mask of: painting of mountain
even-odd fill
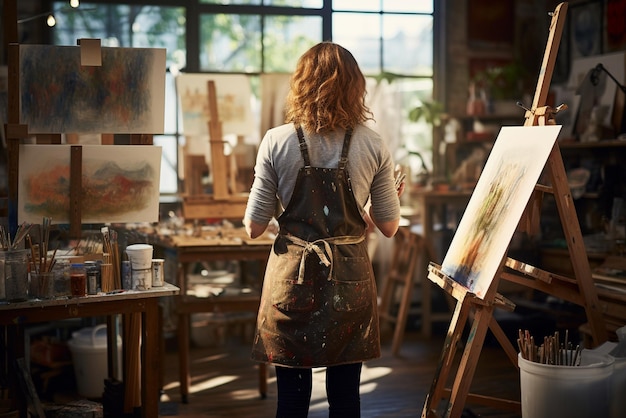
[[[161,148],[156,146],[110,145],[82,145],[82,190],[80,195],[82,223],[158,222],[158,215]],[[68,223],[70,204],[70,146],[62,145],[20,145],[18,200],[18,222],[39,223],[44,216],[52,217],[54,223]]]

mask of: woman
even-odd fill
[[[300,57],[292,79],[286,105],[286,124],[269,130],[260,145],[255,168],[255,176],[244,218],[245,231],[253,238],[263,234],[279,205],[284,209],[278,217],[279,230],[267,264],[252,355],[253,360],[275,364],[278,390],[277,417],[307,417],[311,393],[313,367],[326,367],[326,385],[330,417],[360,417],[359,385],[362,362],[380,357],[376,286],[365,240],[368,216],[387,238],[396,234],[399,223],[399,199],[403,186],[396,190],[391,156],[380,136],[363,124],[372,117],[365,103],[366,81],[351,53],[337,44],[324,42],[313,47]]]

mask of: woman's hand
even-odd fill
[[[402,173],[401,168],[401,167],[398,163],[395,167],[394,175],[395,179],[395,186],[399,198],[404,193],[406,182],[405,184],[406,174]]]

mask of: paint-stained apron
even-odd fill
[[[306,143],[301,128],[296,127],[304,166],[299,171],[291,200],[279,218],[280,232],[273,245],[265,275],[252,354],[254,360],[294,367],[316,367],[358,362],[380,357],[380,349],[375,280],[365,241],[366,225],[360,213],[353,194],[347,169],[347,157],[352,131],[348,130],[345,136],[340,160],[337,168],[311,167]]]

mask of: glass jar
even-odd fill
[[[28,256],[29,250],[10,250],[6,251],[0,251],[0,285],[3,290],[2,294],[7,301],[14,302],[26,301],[29,297],[28,293],[29,289],[28,266]]]
[[[86,296],[86,271],[84,263],[74,263],[71,266],[70,275],[70,279],[71,297],[79,297]]]
[[[62,298],[71,296],[70,276],[71,274],[71,265],[70,260],[66,259],[58,258],[52,270],[56,273],[55,278],[54,290],[54,294],[56,298]]]

